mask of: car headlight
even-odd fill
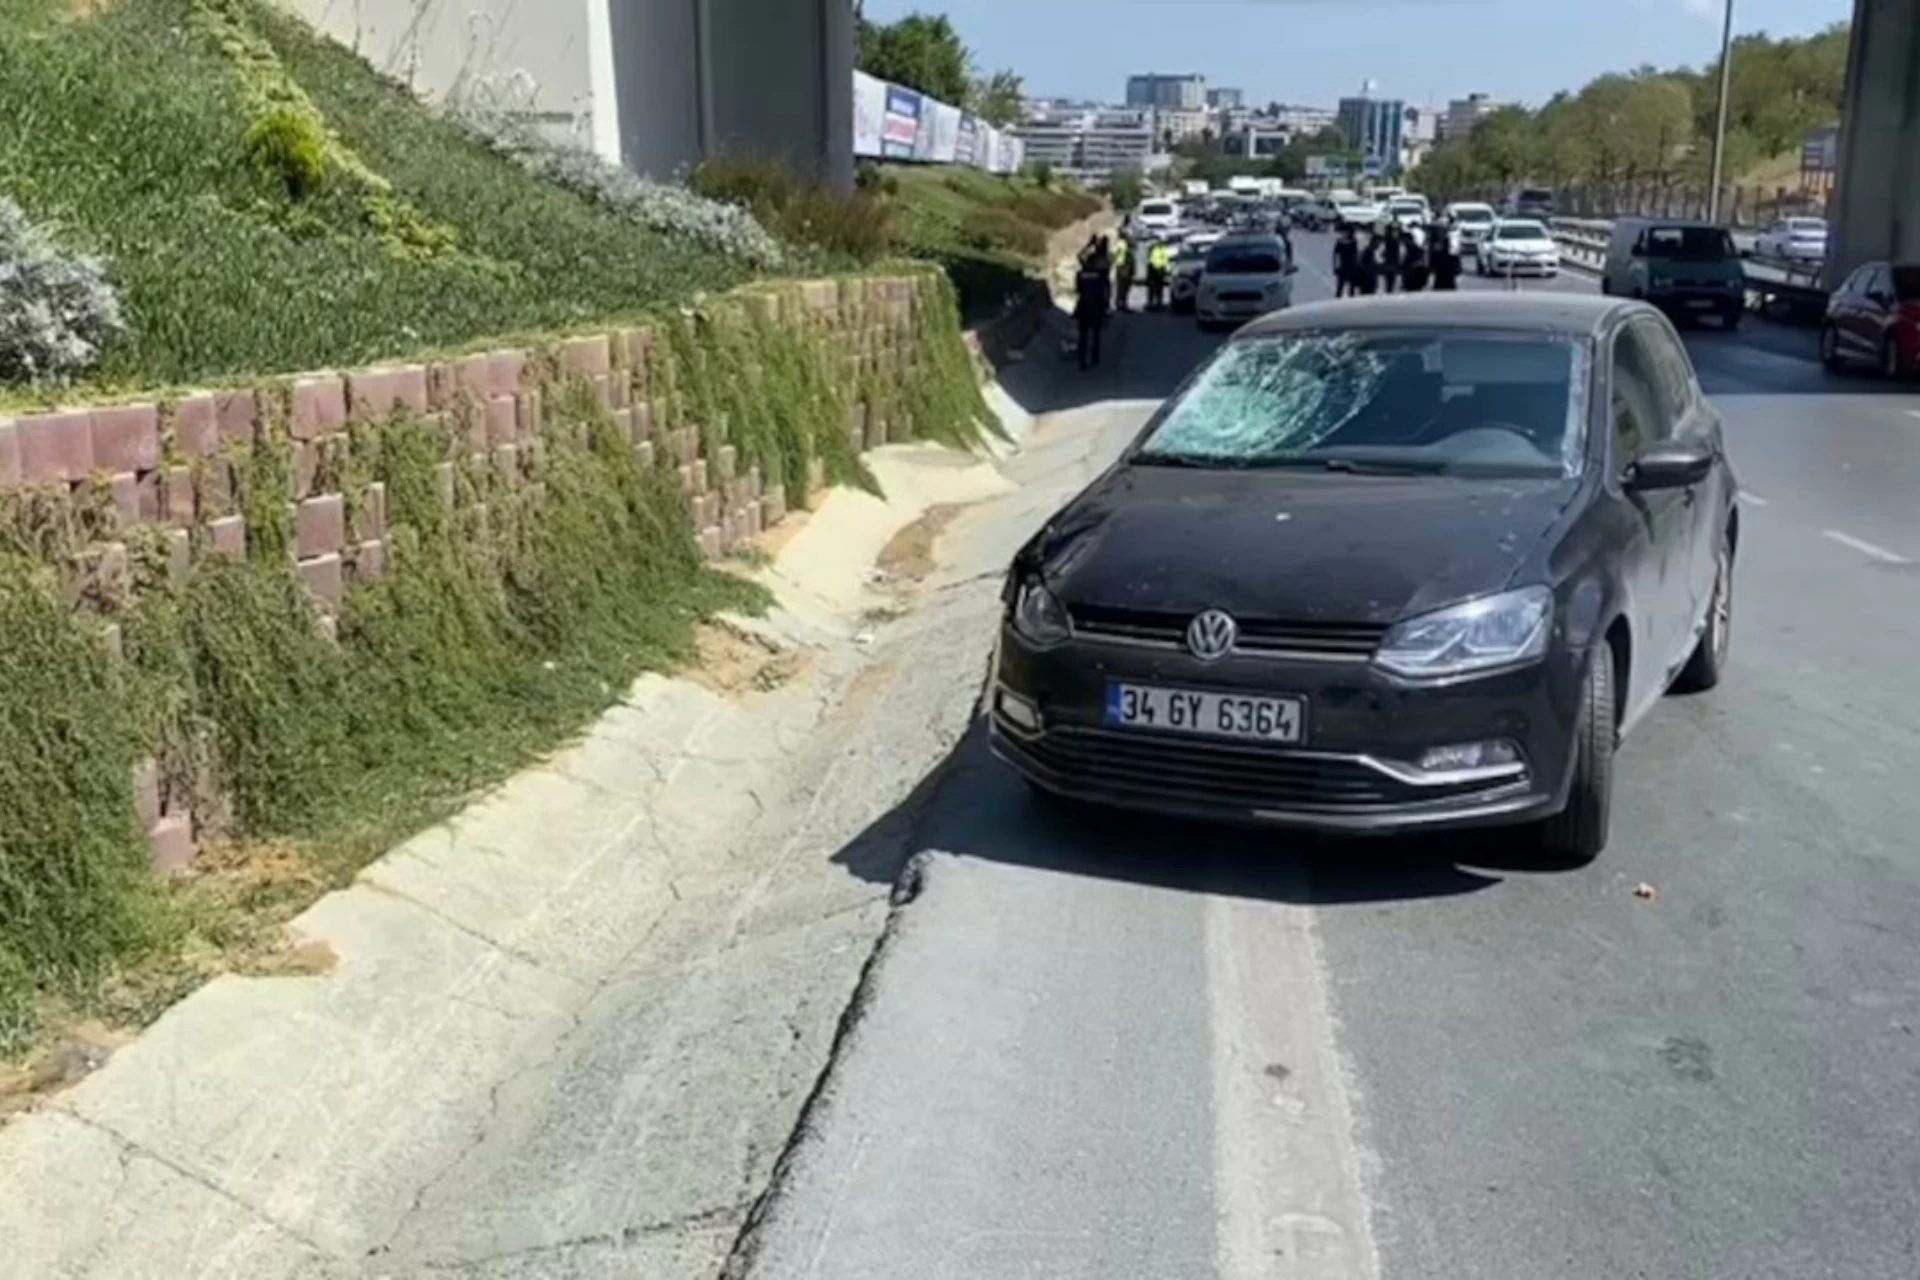
[[[1376,664],[1392,673],[1413,678],[1447,677],[1514,665],[1538,659],[1544,654],[1551,628],[1553,599],[1550,588],[1534,586],[1476,599],[1399,623],[1389,630],[1375,658]]]
[[[1040,647],[1048,647],[1060,644],[1071,638],[1071,622],[1066,610],[1046,587],[1039,582],[1031,580],[1021,586],[1014,604],[1013,624],[1017,633],[1030,643]]]

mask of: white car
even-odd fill
[[[1432,220],[1430,205],[1424,197],[1418,196],[1401,195],[1393,198],[1386,203],[1386,215],[1403,227],[1423,227]]]
[[[1207,253],[1195,292],[1195,312],[1201,329],[1234,326],[1290,305],[1295,266],[1283,241],[1276,235],[1246,235],[1223,238]]]
[[[1134,215],[1134,222],[1144,233],[1155,234],[1173,231],[1182,220],[1179,205],[1174,201],[1156,198],[1147,200],[1140,204]]]
[[[1808,217],[1791,217],[1776,222],[1756,238],[1753,251],[1755,257],[1798,263],[1824,263],[1827,253],[1828,225],[1824,219]]]
[[[1535,274],[1547,277],[1557,276],[1560,266],[1560,248],[1544,224],[1538,221],[1523,219],[1502,219],[1496,221],[1483,241],[1476,256],[1478,273],[1482,275],[1510,275]]]
[[[1498,218],[1492,205],[1481,202],[1453,202],[1444,207],[1444,215],[1453,230],[1456,245],[1462,254],[1477,254],[1479,245],[1487,237]]]
[[[1367,202],[1356,201],[1338,204],[1336,208],[1335,226],[1349,226],[1362,229],[1370,228],[1382,222],[1386,216],[1383,208],[1379,205]]]

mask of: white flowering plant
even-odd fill
[[[99,259],[66,252],[49,232],[33,224],[14,201],[0,194],[0,384],[66,381],[91,369],[98,363],[106,343],[125,328],[119,299]]]
[[[523,98],[531,102],[530,87],[519,84],[495,85],[476,83],[450,103],[453,117],[490,148],[536,175],[662,235],[694,243],[759,270],[779,269],[787,257],[780,242],[745,208],[705,198],[683,186],[652,181],[605,160],[579,142],[557,138],[526,123],[524,112],[515,109]]]

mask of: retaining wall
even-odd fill
[[[114,602],[126,600],[141,567],[184,582],[205,557],[286,554],[310,597],[318,626],[334,633],[347,591],[388,571],[391,528],[386,491],[354,458],[372,428],[400,413],[423,419],[444,433],[447,454],[435,472],[442,504],[476,535],[526,519],[544,500],[542,469],[554,396],[591,396],[647,464],[676,476],[693,536],[709,559],[737,550],[811,498],[827,479],[819,456],[786,483],[768,474],[782,464],[729,437],[728,423],[696,422],[661,350],[671,337],[666,322],[600,331],[433,361],[278,377],[251,385],[0,417],[0,493],[11,541],[56,571],[75,609],[97,619],[103,641],[116,654],[121,644]],[[929,342],[957,343],[951,319],[929,330],[921,311],[954,307],[945,279],[932,273],[752,286],[717,302],[755,310],[774,325],[803,330],[826,351],[850,393],[846,428],[853,451],[868,449],[912,433],[913,396],[897,394],[929,362],[952,355],[926,349]],[[147,760],[134,770],[135,805],[158,870],[178,870],[222,820],[208,777],[181,781]],[[272,495],[259,492],[260,472],[242,466],[266,442],[288,461]],[[1008,339],[993,331],[977,347],[998,354]],[[1030,307],[1007,322],[1030,326]]]

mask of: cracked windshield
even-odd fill
[[[1920,682],[1920,280],[1920,9],[1903,0],[0,0],[0,1280],[1920,1280]]]

